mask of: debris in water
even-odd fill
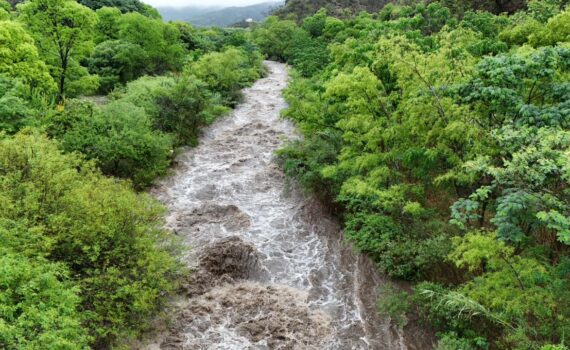
[[[216,288],[201,296],[193,299],[178,312],[161,348],[171,350],[206,349],[213,339],[218,338],[223,345],[225,336],[235,337],[235,333],[247,340],[238,349],[270,349],[297,350],[322,349],[322,343],[332,336],[332,331],[328,316],[321,311],[313,310],[307,302],[307,294],[289,287],[248,282],[239,283]],[[219,334],[210,334],[215,331]]]
[[[259,271],[259,256],[255,247],[237,236],[233,236],[221,240],[211,245],[204,248],[199,258],[199,266],[190,276],[184,286],[187,296],[192,297],[204,294],[216,286],[235,282],[235,281],[248,278]]]

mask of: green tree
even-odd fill
[[[1,21],[5,20],[9,20],[11,17],[10,10],[11,12],[11,5],[5,0],[0,0],[0,19]]]
[[[0,21],[0,44],[2,48],[2,55],[0,55],[0,73],[8,77],[19,80],[26,84],[29,88],[29,95],[37,91],[41,93],[49,93],[55,89],[55,84],[49,73],[47,66],[40,58],[32,38],[19,23],[11,21]]]
[[[86,350],[89,338],[86,331],[81,324],[82,319],[78,308],[80,304],[79,289],[70,282],[69,272],[64,265],[51,263],[41,259],[34,261],[24,256],[4,251],[0,259],[0,306],[2,311],[0,315],[0,345],[5,350],[38,349]]]
[[[70,82],[75,84],[74,88],[75,92],[89,91],[96,87],[96,81],[86,78],[87,71],[79,65],[79,61],[87,56],[91,48],[91,44],[96,17],[94,12],[72,0],[31,0],[19,6],[21,20],[25,22],[34,37],[42,55],[50,66],[51,73],[58,85],[58,96],[59,102],[64,102],[67,91],[74,92],[68,86]]]
[[[276,17],[268,17],[260,27],[253,32],[253,39],[255,42],[269,58],[283,61],[287,60],[286,52],[292,41],[295,33],[301,30],[301,29],[297,27],[294,21],[281,21]]]
[[[98,75],[100,80],[99,91],[106,93],[112,91],[118,84],[125,84],[130,81],[135,79],[144,69],[143,62],[138,61],[136,57],[140,57],[140,47],[131,43],[119,40],[103,41],[96,46],[91,56],[88,60],[88,64],[90,73]]]
[[[112,7],[104,7],[96,10],[97,19],[95,28],[96,30],[95,38],[95,42],[98,44],[104,41],[113,40],[118,39],[119,33],[119,26],[121,19],[121,12],[119,9]]]
[[[136,334],[146,326],[169,292],[173,291],[179,266],[170,236],[162,228],[163,208],[146,194],[136,194],[127,183],[103,177],[90,162],[86,162],[77,154],[62,154],[56,142],[28,130],[0,141],[0,238],[3,251],[12,251],[18,258],[5,254],[0,261],[1,273],[0,304],[9,303],[10,309],[2,308],[0,315],[0,334],[15,334],[10,329],[15,326],[30,331],[22,339],[45,349],[51,340],[56,349],[79,349],[85,340],[84,332],[77,328],[78,316],[91,337],[90,345],[95,348],[107,348]],[[25,256],[37,262],[26,263]],[[48,260],[54,264],[44,264],[43,259]],[[17,317],[19,323],[12,323]]]
[[[206,54],[197,61],[190,64],[187,68],[188,73],[193,75],[207,84],[213,92],[219,93],[222,97],[225,104],[234,105],[241,100],[241,89],[260,77],[261,75],[261,61],[260,57],[254,57],[252,61],[247,57],[243,51],[235,48],[230,48],[222,52],[217,52]]]
[[[148,187],[156,177],[165,173],[170,163],[170,157],[172,153],[172,141],[169,136],[152,130],[152,122],[143,109],[123,101],[117,101],[105,106],[101,112],[94,105],[78,102],[74,102],[64,111],[51,118],[49,128],[51,134],[60,140],[63,149],[70,152],[77,151],[82,153],[89,159],[94,159],[105,174],[130,179],[138,189]]]
[[[208,85],[192,76],[184,75],[171,84],[162,89],[158,90],[154,98],[159,111],[153,122],[156,129],[176,135],[177,140],[175,144],[180,145],[196,144],[200,128],[201,127],[213,121],[214,119],[227,111],[209,90]]]
[[[122,16],[119,26],[119,39],[125,42],[136,45],[140,48],[137,56],[130,58],[134,61],[139,62],[139,66],[144,67],[144,72],[139,72],[138,76],[145,73],[160,74],[170,70],[178,70],[182,68],[184,50],[180,41],[180,33],[174,25],[168,24],[164,24],[161,20],[157,20],[146,17],[138,13],[129,13]]]
[[[568,9],[549,19],[545,26],[542,30],[532,33],[529,37],[529,41],[533,46],[555,45],[559,43],[570,42],[570,7]]]
[[[32,119],[35,114],[25,97],[26,95],[25,91],[27,90],[23,84],[19,81],[0,76],[0,131],[10,134],[15,133],[23,127],[32,123]]]

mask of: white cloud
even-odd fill
[[[164,7],[169,6],[174,7],[193,6],[214,7],[222,6],[226,7],[233,6],[245,6],[265,2],[275,2],[279,0],[142,0],[142,2],[146,3],[155,7]]]

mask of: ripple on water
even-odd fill
[[[272,73],[244,91],[245,101],[229,117],[218,121],[206,130],[199,146],[184,153],[178,159],[178,171],[151,192],[169,208],[168,225],[176,231],[192,249],[189,264],[196,267],[186,286],[187,296],[174,308],[172,326],[154,343],[154,348],[169,349],[397,349],[404,348],[399,336],[390,325],[389,321],[378,318],[375,311],[376,285],[382,282],[377,275],[369,273],[375,268],[362,269],[352,250],[341,243],[339,227],[317,206],[312,206],[295,188],[288,190],[282,173],[274,162],[273,153],[287,138],[299,138],[292,124],[280,118],[280,110],[286,106],[281,93],[287,82],[287,69],[282,63],[266,62]],[[203,266],[205,260],[219,268],[216,273]]]

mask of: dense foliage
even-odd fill
[[[63,350],[123,348],[146,328],[177,285],[183,272],[178,245],[171,234],[163,229],[163,207],[147,195],[136,193],[151,185],[156,178],[166,173],[178,146],[195,145],[201,128],[225,113],[240,100],[239,90],[263,75],[261,55],[242,30],[198,30],[184,23],[164,23],[156,11],[136,0],[91,1],[54,0],[0,1],[0,349],[59,349]],[[90,97],[95,93],[109,95]]]
[[[305,136],[278,152],[285,171],[343,215],[346,236],[356,248],[370,255],[388,276],[418,282],[410,303],[399,294],[380,303],[383,313],[392,313],[401,325],[406,308],[416,310],[424,320],[439,330],[440,349],[538,349],[564,343],[570,328],[570,198],[568,193],[570,161],[570,11],[561,0],[533,0],[523,6],[527,9],[511,15],[469,10],[476,3],[449,1],[403,6],[387,5],[380,11],[342,20],[328,16],[324,9],[298,22],[272,17],[253,31],[253,38],[268,56],[291,63],[295,69],[286,96],[290,107],[283,114],[296,122]],[[496,13],[521,8],[502,2],[502,8],[487,8]]]
[[[357,14],[362,11],[373,13],[377,12],[387,5],[396,4],[408,5],[418,3],[418,1],[384,0],[337,0],[333,1],[327,0],[285,0],[285,4],[274,13],[282,18],[291,18],[301,21],[306,18],[313,15],[321,9],[326,9],[329,14],[335,17],[349,18]],[[447,7],[457,14],[462,14],[468,11],[475,11],[482,10],[497,14],[502,13],[513,13],[526,7],[527,3],[525,0],[464,0],[460,1],[454,0],[442,0],[441,4]],[[429,3],[435,1],[426,1]]]
[[[42,345],[57,349],[62,337],[68,344],[61,348],[76,349],[86,340],[85,331],[76,326],[81,321],[89,332],[89,339],[97,344],[104,345],[127,336],[144,325],[163,299],[163,294],[174,289],[173,281],[179,269],[168,234],[159,228],[162,220],[162,208],[147,196],[134,193],[126,183],[105,178],[89,163],[76,154],[63,155],[56,143],[34,132],[25,131],[12,138],[2,140],[0,150],[0,234],[3,252],[7,254],[7,260],[16,253],[24,270],[16,266],[3,270],[2,283],[10,283],[12,287],[3,287],[2,318],[9,326],[0,330],[0,337],[7,347],[21,350],[20,336],[31,342],[45,339]],[[33,293],[34,288],[45,295],[45,299]],[[46,308],[45,313],[35,314],[37,308]],[[36,270],[40,275],[30,276]]]

